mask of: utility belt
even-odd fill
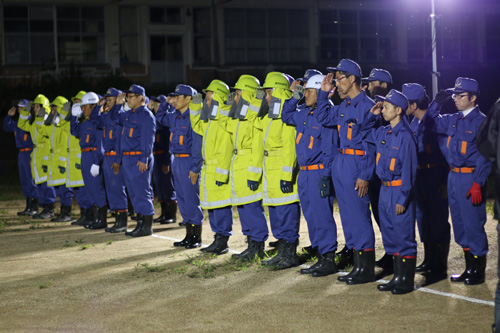
[[[455,173],[467,173],[469,174],[474,172],[475,168],[476,167],[460,167],[462,168],[456,167],[450,167],[450,171],[454,172]]]
[[[233,152],[234,155],[241,155],[239,156],[251,155],[252,150],[250,149],[234,149]]]
[[[313,164],[315,165],[302,166],[301,165],[300,170],[304,171],[308,171],[315,170],[324,169],[324,165],[322,164]]]
[[[22,148],[18,150],[21,152],[27,152],[32,150],[32,148]]]
[[[431,163],[429,164],[419,164],[418,167],[419,171],[421,169],[429,169],[439,167],[445,165],[441,163]]]
[[[140,155],[143,153],[139,151],[126,151],[128,152],[123,152],[123,155],[129,156],[129,155],[131,156]]]
[[[352,149],[339,149],[339,153],[346,155],[364,156],[366,153],[366,152],[362,150]]]
[[[87,148],[84,148],[80,151],[85,152],[97,151],[97,148],[95,147],[91,147]]]
[[[189,154],[184,154],[180,153],[182,154],[173,154],[175,158],[183,158],[188,157],[191,155]]]
[[[400,179],[396,180],[390,181],[381,181],[381,183],[383,186],[390,187],[394,187],[401,186],[402,184],[402,180]]]
[[[109,152],[105,152],[105,156],[116,156],[117,154],[117,152],[115,151],[111,151]]]
[[[264,156],[269,157],[278,157],[282,156],[281,151],[278,150],[272,151],[265,150],[264,152]]]
[[[166,153],[165,152],[165,150],[159,150],[157,151],[153,151],[153,155],[162,154]]]

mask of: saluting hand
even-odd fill
[[[380,115],[383,107],[383,102],[379,101],[370,109],[370,112],[375,115]]]
[[[8,116],[14,116],[16,111],[16,107],[11,107],[8,112]]]
[[[138,161],[137,164],[138,168],[139,166],[139,171],[142,173],[146,171],[148,168],[147,164],[140,161]]]
[[[321,86],[321,90],[325,92],[330,92],[333,88],[334,73],[330,73],[326,75],[322,82]]]
[[[116,104],[123,105],[125,103],[126,93],[123,93],[119,95],[116,100]]]

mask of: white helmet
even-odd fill
[[[310,78],[309,79],[306,84],[305,89],[320,89],[321,87],[322,82],[325,77],[325,75],[317,74],[315,75],[314,75]]]
[[[99,98],[97,94],[93,92],[86,92],[88,93],[84,94],[81,100],[81,105],[93,104],[97,104],[99,100]]]

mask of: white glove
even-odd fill
[[[72,112],[72,115],[78,118],[82,115],[83,112],[81,108],[81,104],[80,103],[76,103],[74,104],[73,104],[71,112]]]
[[[58,124],[60,120],[59,117],[60,116],[56,116],[53,120],[53,124],[56,125]]]
[[[92,165],[90,171],[91,175],[94,177],[98,176],[99,175],[99,171],[100,169],[99,165],[93,164]]]
[[[132,110],[131,109],[128,104],[128,102],[125,102],[124,106],[123,107],[124,111],[128,112],[128,111]]]
[[[45,122],[49,115],[46,113],[44,116],[43,121]]]
[[[65,102],[62,109],[65,111],[69,112],[71,109],[71,103],[72,102],[69,101]]]

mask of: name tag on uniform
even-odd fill
[[[212,111],[211,116],[215,118],[217,115],[218,109],[218,105],[214,105],[212,109]]]
[[[274,103],[273,108],[272,114],[276,116],[278,116],[280,111],[281,103]]]
[[[248,105],[247,106],[246,104],[242,106],[240,113],[241,116],[244,117],[247,115],[248,109],[249,108]]]

